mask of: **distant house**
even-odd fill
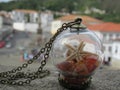
[[[53,15],[53,13],[49,11],[44,11],[46,12],[41,12],[41,26],[44,31],[46,31],[50,32],[51,25],[54,18]]]
[[[0,11],[0,17],[2,18],[0,22],[2,21],[2,24],[7,25],[12,25],[12,21],[10,17],[10,13],[5,11]]]
[[[104,49],[105,53],[104,51],[105,55],[105,59],[107,59],[109,57],[114,58],[120,60],[120,55],[119,57],[120,53],[120,50],[119,52],[120,46],[120,24],[118,24],[110,22],[106,22],[104,23],[103,23],[95,25],[88,25],[88,28],[94,31],[100,31],[101,32],[103,36]]]
[[[95,31],[97,30],[101,32],[102,32],[104,39],[104,41],[109,41],[115,39],[120,38],[120,33],[119,35],[120,31],[120,24],[118,24],[110,22],[107,22],[103,23],[95,25],[88,25],[88,28]]]
[[[55,34],[57,29],[61,27],[60,26],[64,23],[68,22],[73,21],[78,18],[82,18],[82,24],[86,25],[85,26],[89,25],[93,25],[103,23],[103,21],[93,18],[89,16],[87,16],[83,15],[85,16],[80,15],[82,16],[78,15],[66,15],[57,19],[52,22],[51,33],[54,34]]]
[[[17,30],[24,31],[35,32],[36,34],[39,26],[38,22],[40,17],[41,28],[43,29],[44,32],[46,29],[47,28],[48,28],[50,24],[53,19],[53,14],[52,13],[47,11],[48,12],[40,12],[40,16],[39,13],[39,12],[34,10],[30,10],[20,9],[15,9],[17,10],[13,10],[11,13],[11,17],[14,22],[13,24],[13,28]],[[48,30],[51,30],[49,29],[51,28],[47,29]]]
[[[12,16],[11,17],[14,22],[19,22],[32,23],[36,23],[38,18],[38,12],[34,10],[27,10],[21,9],[18,9],[14,10],[11,12]]]

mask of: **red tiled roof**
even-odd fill
[[[96,30],[104,32],[120,32],[120,24],[113,23],[111,22],[106,22],[108,23],[104,23],[93,25],[87,25],[87,27],[91,30]]]
[[[14,11],[26,13],[37,13],[37,11],[33,10],[20,9],[15,9]]]
[[[10,14],[2,12],[0,12],[0,16],[7,17],[9,18],[10,16]]]
[[[63,16],[57,19],[65,22],[76,20],[74,19],[78,18],[82,18],[82,23],[86,25],[93,24],[103,23],[103,21],[93,18],[89,16],[81,15],[82,16],[78,15],[65,15],[67,16]]]
[[[97,19],[93,18],[89,16],[87,16],[81,15],[83,16],[75,15],[68,15],[64,16],[57,19],[60,20],[64,22],[74,21],[76,18],[82,18],[82,23],[87,26],[90,30],[93,30],[105,32],[120,32],[120,24],[113,23],[111,22],[107,22],[107,23]]]

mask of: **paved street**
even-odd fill
[[[21,52],[19,51],[24,49],[29,51],[30,50],[34,48],[39,48],[41,47],[36,45],[37,39],[40,35],[38,35],[34,33],[23,32],[19,32],[17,31],[14,35],[8,42],[10,42],[12,44],[10,48],[5,48],[7,47],[1,48],[0,49],[0,57],[1,55],[5,55],[19,53]],[[44,36],[47,36],[44,38],[48,37],[47,38],[45,42],[47,42],[48,38],[49,40],[50,34],[48,33],[44,33]],[[42,47],[43,43],[43,41],[41,44]]]
[[[45,41],[44,42],[42,42],[43,44],[39,45],[41,46],[38,46],[35,44],[37,39],[40,35],[38,35],[34,33],[22,32],[18,32],[18,31],[14,34],[13,38],[12,38],[8,41],[12,43],[12,47],[8,48],[4,47],[5,48],[0,48],[0,63],[1,65],[10,66],[18,66],[22,64],[23,63],[25,62],[21,61],[21,52],[24,48],[29,54],[31,50],[36,48],[36,49],[40,50],[40,49],[43,45],[44,43],[45,42],[47,42],[50,37],[50,34],[49,33],[45,33],[44,31],[44,36],[45,36],[47,37]],[[33,64],[34,65],[31,65],[33,68],[37,66],[39,66],[40,63],[38,63],[39,61],[38,62]]]

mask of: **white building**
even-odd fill
[[[14,22],[21,22],[30,23],[28,22],[33,23],[37,22],[37,19],[38,15],[37,11],[33,10],[26,10],[22,9],[24,10],[18,9],[14,10],[11,12],[11,17]]]
[[[104,49],[103,47],[104,53],[104,60],[107,61],[108,61],[108,58],[112,56],[112,47],[113,47],[112,43],[108,42],[110,43],[103,43]]]
[[[120,60],[120,52],[117,50],[120,50],[120,39],[119,41],[120,37],[120,24],[110,23],[112,22],[106,22],[108,23],[103,23],[96,25],[91,25],[87,27],[90,28],[92,30],[99,30],[103,35],[103,40],[104,50],[105,60],[109,60],[107,59],[110,58],[114,60]]]
[[[53,13],[49,11],[44,11],[46,12],[41,12],[41,26],[44,31],[50,32],[52,22],[54,18],[53,15]]]
[[[40,16],[41,23],[41,27],[43,31],[49,31],[51,26],[51,23],[53,19],[53,14],[49,11],[45,12],[41,12],[39,16],[39,13],[37,11],[31,10],[26,10],[22,9],[24,10],[16,9],[18,10],[13,10],[11,13],[11,18],[13,19],[14,23],[13,24],[13,28],[17,30],[24,31],[34,32],[37,33],[38,28],[39,24],[38,26],[38,20]]]
[[[116,60],[120,60],[120,41],[117,41],[113,43],[112,50],[112,57],[116,59]]]

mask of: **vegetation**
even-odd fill
[[[95,7],[93,8],[97,8],[101,10],[105,10],[106,12],[105,14],[93,13],[92,13],[88,15],[93,16],[100,19],[107,21],[120,22],[120,8],[119,6],[120,0],[113,0],[115,1],[111,0],[15,0],[10,2],[4,3],[0,3],[0,10],[3,10],[10,11],[17,8],[18,9],[25,9],[42,10],[47,9],[52,11],[67,12],[72,13],[73,11],[78,12],[81,14],[84,14],[84,12],[87,8],[89,9]]]

